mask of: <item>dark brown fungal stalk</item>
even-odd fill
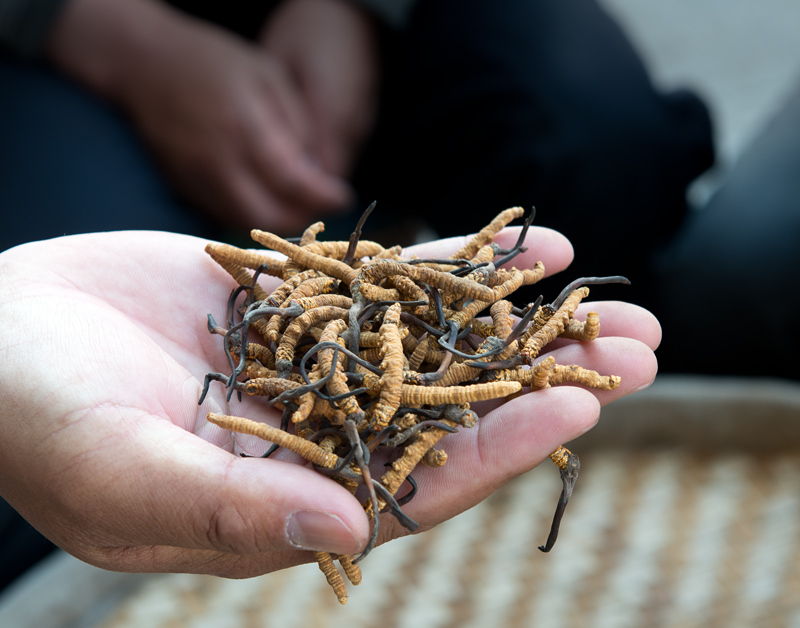
[[[577,479],[580,468],[580,461],[576,455],[562,446],[549,456],[560,469],[563,486],[561,494],[556,509],[549,534],[545,545],[538,547],[543,552],[549,552],[556,542],[562,518],[566,507],[571,497],[575,483]]]

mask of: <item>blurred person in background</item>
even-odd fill
[[[0,247],[71,233],[140,228],[219,236],[221,230],[260,228],[294,236],[310,222],[347,215],[343,236],[353,227],[352,211],[379,200],[367,228],[391,227],[396,240],[398,223],[426,226],[442,237],[480,228],[499,209],[516,205],[539,207],[536,224],[551,227],[571,237],[577,253],[575,273],[638,275],[644,257],[673,234],[686,214],[685,189],[712,161],[711,125],[704,104],[687,92],[659,94],[625,35],[596,2],[502,1],[297,0],[217,3],[147,0],[1,0],[0,39],[6,49],[0,61],[0,126],[2,133],[0,180],[4,219]]]

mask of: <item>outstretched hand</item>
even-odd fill
[[[238,577],[254,576],[312,559],[306,549],[356,554],[367,542],[370,527],[360,503],[342,487],[291,458],[241,458],[233,452],[255,446],[205,421],[211,411],[276,422],[279,417],[259,399],[225,402],[225,389],[214,387],[201,408],[197,404],[205,374],[228,366],[218,338],[207,333],[206,313],[221,319],[233,281],[203,253],[204,242],[190,237],[163,233],[128,232],[74,236],[19,246],[0,255],[0,402],[5,419],[0,424],[0,493],[41,532],[70,553],[94,565],[115,570],[193,572]],[[660,340],[660,328],[652,315],[631,304],[592,302],[602,319],[601,338],[591,343],[563,343],[552,351],[559,363],[575,363],[623,378],[615,391],[597,392],[570,386],[541,390],[488,410],[475,428],[447,436],[443,442],[451,458],[442,469],[419,469],[419,495],[403,510],[427,529],[473,506],[511,478],[534,467],[561,444],[589,429],[597,421],[600,405],[650,384],[657,367],[652,351]],[[572,257],[568,240],[549,230],[532,228],[526,237],[528,252],[514,261],[520,268],[541,259],[550,273],[565,269]],[[415,253],[440,256],[454,252],[463,241],[457,239],[426,245]],[[389,517],[385,517],[381,540],[407,533]],[[512,246],[518,232],[508,228],[497,240]]]

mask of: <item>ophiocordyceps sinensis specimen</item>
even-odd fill
[[[340,566],[353,585],[362,580],[358,564],[375,546],[382,513],[391,514],[412,531],[418,526],[400,509],[417,491],[412,474],[420,463],[433,468],[446,464],[449,455],[437,443],[449,433],[474,426],[478,419],[470,404],[509,397],[571,382],[607,391],[620,385],[619,377],[601,374],[577,365],[558,365],[552,356],[540,357],[544,348],[558,338],[587,342],[599,337],[600,319],[593,311],[581,322],[574,317],[579,303],[589,295],[589,285],[628,281],[621,277],[588,277],[571,282],[553,302],[516,307],[511,299],[518,288],[538,282],[546,273],[541,261],[526,270],[508,266],[521,251],[532,213],[526,220],[516,246],[504,250],[494,240],[503,228],[525,212],[519,207],[503,211],[449,259],[403,259],[401,249],[360,240],[362,220],[348,242],[322,242],[323,223],[311,225],[296,244],[270,233],[254,230],[252,238],[275,253],[256,253],[227,245],[209,244],[206,250],[238,283],[228,302],[227,330],[209,315],[208,330],[223,337],[222,347],[231,370],[230,374],[210,373],[205,382],[220,381],[232,392],[253,394],[284,413],[280,428],[239,417],[210,413],[208,420],[228,430],[255,435],[274,444],[265,456],[281,446],[308,460],[316,470],[356,493],[368,495],[363,507],[373,522],[373,532],[365,550],[358,556],[339,556]],[[543,552],[551,550],[580,465],[576,455],[561,447],[550,455],[561,471],[563,489]],[[317,552],[313,555],[342,604],[348,599],[345,584],[329,553]],[[390,464],[373,479],[369,464],[371,452],[391,452]],[[282,282],[269,292],[259,282],[260,273],[276,277]],[[401,498],[394,497],[406,483],[414,487]]]

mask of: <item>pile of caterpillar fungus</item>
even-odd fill
[[[583,278],[569,284],[553,302],[543,305],[542,300],[517,308],[508,299],[516,289],[540,281],[545,267],[538,261],[532,269],[500,268],[520,253],[532,215],[526,221],[515,247],[503,250],[492,240],[502,228],[525,213],[520,207],[505,210],[448,259],[403,259],[399,247],[388,248],[359,238],[369,208],[348,242],[323,242],[316,239],[324,224],[311,224],[296,244],[267,232],[254,230],[251,237],[286,260],[221,244],[209,244],[205,250],[239,283],[229,298],[227,329],[208,316],[209,331],[221,335],[231,373],[208,373],[201,403],[212,380],[223,382],[232,393],[260,396],[283,414],[280,429],[244,418],[210,413],[208,420],[226,429],[257,436],[273,443],[265,457],[281,446],[301,455],[322,473],[355,493],[362,486],[366,512],[373,522],[370,542],[360,556],[337,556],[343,572],[354,585],[361,581],[359,563],[375,545],[382,513],[390,513],[412,532],[418,525],[400,509],[417,491],[411,474],[419,463],[438,468],[446,463],[447,453],[435,445],[447,433],[474,426],[479,418],[469,404],[570,382],[607,390],[619,386],[619,376],[604,376],[576,365],[558,365],[551,356],[533,363],[544,347],[558,337],[590,342],[599,335],[599,316],[591,311],[583,322],[573,318],[578,305],[588,294],[587,284],[627,282],[623,277]],[[552,548],[580,466],[577,457],[562,446],[549,456],[561,470],[563,489],[543,552]],[[341,603],[348,599],[344,581],[330,554],[316,551],[315,558]],[[391,463],[379,479],[373,478],[369,465],[370,455],[377,450],[388,453]],[[258,282],[259,274],[273,275],[284,282],[268,295]],[[402,498],[395,497],[405,483],[410,486]]]

